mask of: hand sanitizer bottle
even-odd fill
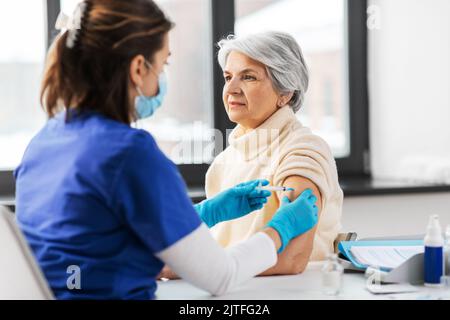
[[[442,236],[441,229],[439,221],[439,217],[435,215],[430,216],[430,217],[425,238],[424,239],[425,250],[424,257],[424,272],[425,270],[424,278],[425,286],[440,286],[441,282],[441,278],[443,275],[444,268],[443,251],[444,240]]]

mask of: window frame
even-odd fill
[[[346,16],[347,16],[346,24],[348,45],[347,49],[348,57],[348,85],[350,148],[350,155],[346,157],[336,158],[336,162],[338,170],[340,176],[347,176],[371,177],[369,135],[369,104],[368,95],[367,62],[368,58],[367,49],[367,0],[346,0],[347,10]]]
[[[346,0],[347,9],[346,22],[348,45],[348,61],[352,61],[348,65],[348,95],[349,107],[350,156],[336,159],[339,176],[359,176],[370,177],[368,98],[367,71],[367,0]],[[228,145],[226,132],[235,126],[228,118],[222,102],[222,90],[224,83],[221,69],[217,61],[217,42],[228,35],[234,33],[235,13],[235,1],[223,1],[211,0],[210,10],[212,43],[211,47],[213,79],[213,124],[215,128],[221,131],[223,139],[220,143],[224,146]],[[210,164],[179,164],[178,168],[188,186],[200,186],[204,184],[205,174]],[[43,0],[46,4],[47,32],[46,43],[48,48],[57,32],[54,28],[55,23],[60,10],[60,0]],[[15,194],[15,183],[12,170],[0,170],[0,196],[10,196]]]

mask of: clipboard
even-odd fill
[[[365,271],[369,266],[360,263],[353,255],[350,249],[355,246],[393,246],[397,247],[404,246],[423,246],[423,240],[360,240],[358,241],[341,241],[338,246],[339,251],[343,256],[345,258],[358,270]],[[392,271],[389,269],[382,269],[382,271]]]
[[[385,270],[364,265],[358,262],[352,254],[350,250],[352,246],[419,246],[423,245],[423,240],[419,239],[413,240],[371,240],[349,241],[341,241],[339,244],[339,252],[345,258],[341,258],[344,269],[347,267],[351,270],[362,272],[365,272],[366,277],[371,277],[382,283],[400,283],[423,284],[424,280],[424,253],[419,253],[412,256],[394,269]],[[450,275],[450,253],[447,249],[444,254],[445,268],[445,273]]]

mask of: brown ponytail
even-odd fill
[[[41,103],[48,116],[52,117],[64,108],[82,111],[97,111],[110,118],[128,124],[132,122],[134,117],[133,106],[129,106],[129,69],[132,59],[140,53],[152,63],[154,54],[162,48],[164,36],[174,25],[170,21],[152,0],[85,0],[86,6],[81,23],[81,29],[77,31],[76,39],[72,48],[67,47],[66,43],[68,35],[67,31],[57,37],[49,50],[41,88]]]

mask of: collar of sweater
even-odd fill
[[[289,123],[297,120],[296,116],[289,106],[285,106],[275,112],[258,127],[250,131],[244,132],[244,128],[238,124],[230,134],[228,141],[230,146],[238,151],[245,160],[249,161],[261,155],[268,150],[270,146],[275,146],[279,144],[281,135]],[[268,153],[266,156],[270,156]]]

